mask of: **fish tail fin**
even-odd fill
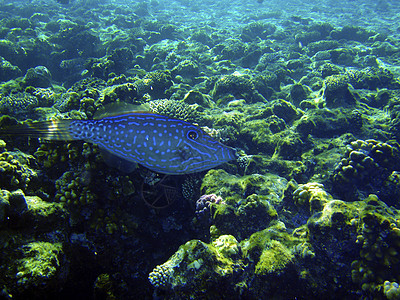
[[[47,140],[63,141],[68,140],[75,140],[70,129],[70,125],[73,120],[68,120],[54,120],[34,122],[29,122],[0,129],[0,136],[12,136],[40,138]]]

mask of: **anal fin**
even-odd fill
[[[137,168],[138,164],[134,162],[129,161],[111,153],[108,151],[104,149],[100,148],[100,151],[103,158],[106,164],[111,167],[115,168],[122,172],[126,173],[130,173],[134,171]]]

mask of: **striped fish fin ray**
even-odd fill
[[[70,130],[70,125],[73,120],[48,120],[50,121],[29,122],[0,129],[0,136],[5,136],[3,135],[18,137],[24,137],[41,138],[47,140],[63,141],[70,140],[74,140]]]

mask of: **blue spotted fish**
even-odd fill
[[[91,120],[54,120],[28,123],[23,125],[19,125],[1,130],[0,134],[19,135],[42,138],[48,140],[82,140],[97,144],[100,148],[124,161],[138,163],[155,172],[174,175],[187,174],[207,170],[234,159],[236,155],[235,149],[224,145],[213,139],[197,126],[181,120],[146,112],[132,112]]]

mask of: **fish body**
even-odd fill
[[[2,130],[0,133],[37,137],[49,140],[82,140],[97,144],[102,149],[126,161],[139,163],[151,170],[159,173],[176,175],[193,173],[207,170],[234,159],[236,155],[235,149],[224,145],[213,139],[197,126],[184,121],[160,115],[143,112],[128,113],[92,120],[55,120],[40,122],[33,122],[26,125],[21,125]]]

